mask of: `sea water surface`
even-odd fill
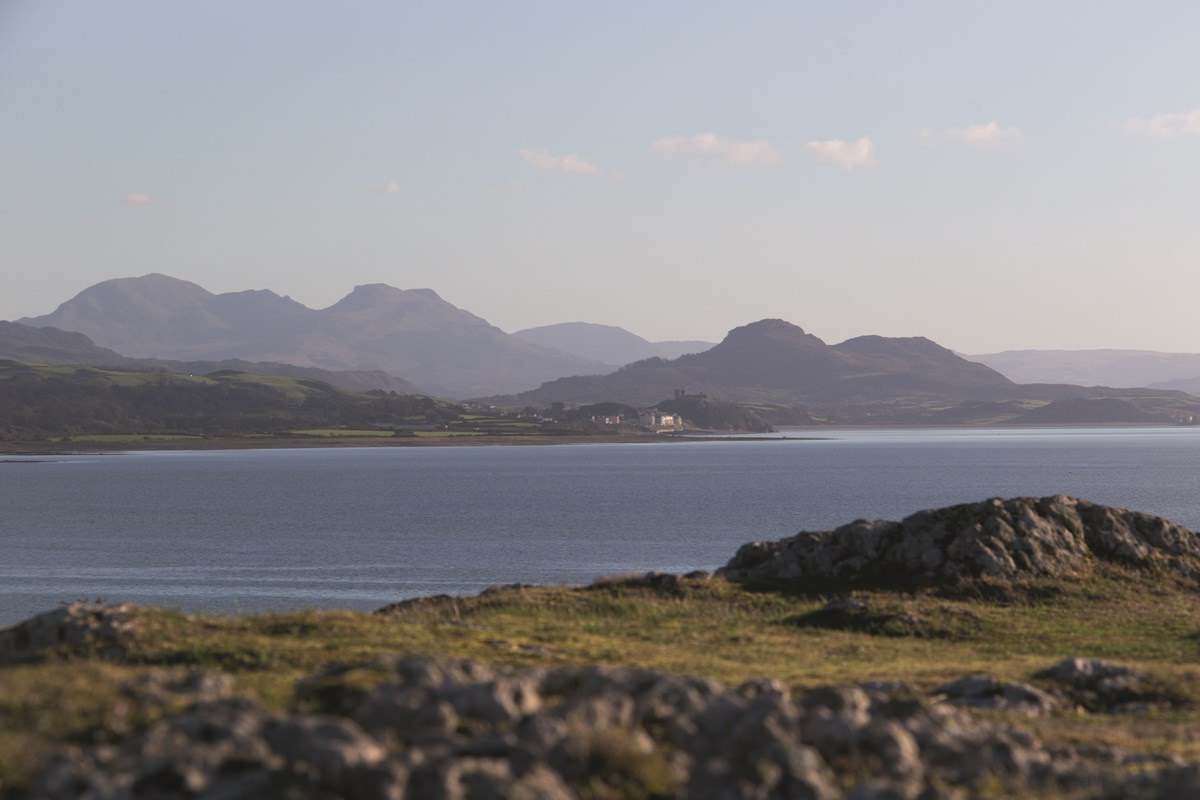
[[[0,624],[9,624],[64,600],[96,597],[219,612],[311,607],[369,609],[421,594],[475,592],[497,583],[586,583],[598,576],[649,570],[682,571],[718,568],[744,542],[833,527],[856,518],[900,518],[919,509],[998,496],[1066,494],[1158,514],[1200,531],[1200,429],[1196,428],[1064,429],[810,430],[787,435],[823,437],[811,440],[709,441],[687,443],[155,452],[11,459],[0,465]]]

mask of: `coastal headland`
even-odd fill
[[[1061,496],[993,500],[919,512],[897,522],[860,522],[743,547],[717,572],[603,577],[584,587],[504,585],[475,596],[436,596],[403,601],[370,613],[308,611],[227,616],[189,615],[166,609],[94,602],[69,603],[0,633],[0,776],[7,797],[101,797],[735,797],[888,798],[1025,797],[1187,797],[1200,791],[1198,656],[1200,535],[1164,519]]]

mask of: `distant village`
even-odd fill
[[[587,423],[608,428],[637,429],[652,433],[683,432],[686,424],[684,417],[678,412],[664,411],[656,407],[636,408],[619,403],[609,402],[568,409],[563,403],[554,403],[549,409],[537,410],[531,407],[518,412],[517,417],[541,423],[567,422],[572,423]],[[504,414],[497,406],[468,402],[460,404],[465,411],[492,414]],[[708,397],[704,394],[690,394],[682,389],[675,389],[673,400],[703,400]]]
[[[656,432],[681,431],[684,426],[683,418],[677,414],[662,412],[655,409],[638,410],[636,416],[628,415],[593,415],[589,417],[589,421],[596,424],[610,426],[633,425],[644,427]]]

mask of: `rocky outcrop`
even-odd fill
[[[830,531],[805,532],[774,542],[753,542],[743,546],[719,573],[732,580],[785,579],[839,579],[858,584],[939,584],[974,578],[1013,580],[1086,576],[1096,559],[1138,566],[1162,567],[1191,575],[1200,574],[1200,535],[1159,517],[1059,495],[1041,498],[994,499],[915,513],[901,521],[859,520]]]
[[[187,711],[167,717],[119,745],[72,749],[52,757],[36,778],[30,795],[41,798],[325,797],[332,798],[542,798],[610,797],[936,799],[963,797],[984,786],[991,796],[1049,795],[1162,798],[1200,792],[1200,769],[1177,760],[1095,747],[1048,747],[1026,732],[939,701],[946,696],[984,695],[995,689],[995,681],[974,675],[943,688],[931,703],[904,684],[884,682],[790,694],[774,680],[754,680],[728,690],[706,679],[636,669],[587,667],[514,672],[469,661],[395,655],[332,667],[299,683],[297,709],[275,714],[246,699],[224,697],[211,685]],[[1051,672],[1112,676],[1119,666],[1055,667]],[[1038,689],[997,693],[1039,703]],[[208,682],[192,675],[182,685],[202,688]]]
[[[117,661],[123,657],[128,638],[134,632],[131,617],[132,605],[77,601],[34,616],[11,628],[0,630],[0,666],[34,660],[52,651],[103,656]]]
[[[1152,708],[1177,705],[1182,701],[1171,692],[1157,685],[1153,678],[1145,673],[1128,667],[1097,659],[1069,658],[1034,676],[1057,684],[1063,694],[1075,705],[1091,711],[1101,711],[1109,713],[1138,713]]]
[[[1069,658],[1033,676],[1045,683],[1048,688],[1044,689],[1023,683],[1002,681],[992,676],[978,674],[964,677],[936,689],[935,697],[950,704],[981,709],[1019,712],[1035,716],[1066,709],[1075,709],[1112,714],[1137,713],[1186,705],[1186,700],[1160,685],[1148,674],[1125,666],[1097,659]]]

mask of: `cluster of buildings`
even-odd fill
[[[648,428],[656,432],[665,431],[678,431],[683,430],[683,418],[678,414],[663,412],[656,409],[638,410],[636,416],[615,414],[609,415],[593,415],[588,419],[595,424],[613,426],[628,425]]]

